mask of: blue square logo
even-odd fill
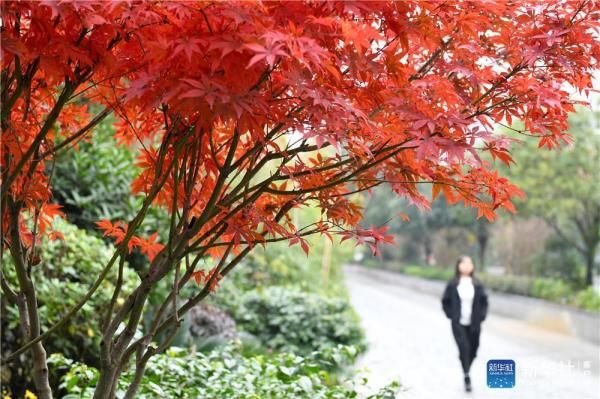
[[[490,388],[513,388],[515,385],[515,375],[516,373],[514,360],[506,359],[494,359],[487,362],[487,386]]]

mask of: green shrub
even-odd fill
[[[585,273],[584,260],[580,253],[568,242],[564,240],[558,235],[553,235],[546,240],[544,244],[544,248],[528,259],[529,270],[529,274],[536,276],[543,276],[546,278],[551,278],[563,280],[579,290],[585,287]]]
[[[101,219],[131,221],[143,204],[143,196],[131,196],[131,183],[140,170],[135,164],[135,152],[129,148],[117,145],[114,136],[113,120],[109,117],[95,128],[93,134],[93,141],[79,143],[80,151],[63,151],[57,156],[54,168],[53,181],[53,193],[55,198],[64,208],[69,220],[79,227],[97,233],[95,222]],[[150,207],[140,229],[143,233],[153,233],[158,231],[163,241],[165,241],[170,219],[164,210]],[[141,264],[145,261],[140,259]]]
[[[303,355],[339,345],[354,345],[360,348],[365,346],[362,332],[360,325],[347,300],[338,298],[329,298],[314,294],[303,292],[296,289],[273,286],[249,291],[236,298],[232,295],[218,296],[224,292],[217,293],[215,300],[233,316],[240,329],[256,336],[267,348]]]
[[[324,254],[324,238],[319,236],[307,237],[311,245],[309,256],[304,253],[299,245],[289,246],[287,242],[273,243],[265,250],[258,245],[248,256],[227,278],[234,285],[243,291],[247,291],[258,287],[271,286],[292,286],[303,291],[334,297],[348,297],[343,281],[342,265],[351,259],[351,251],[348,247],[348,242],[332,244],[330,256],[330,268],[326,273],[323,268],[322,261]]]
[[[289,252],[296,252],[294,251],[285,251],[281,245],[275,245],[272,249],[270,248],[266,251],[259,247],[255,248],[232,273],[228,277],[227,284],[233,285],[239,290],[243,292],[251,290],[260,287],[276,285],[280,286],[293,285],[297,287],[308,288],[308,286],[305,276],[309,274],[310,269],[310,265],[306,257],[291,256]]]
[[[476,276],[485,284],[488,289],[495,291],[538,298],[560,303],[572,305],[585,310],[594,311],[600,311],[600,295],[590,287],[584,290],[576,290],[572,285],[565,283],[562,279],[552,278],[509,275],[493,275],[481,273]],[[409,265],[398,269],[403,273],[408,275],[431,279],[444,280],[450,279],[453,275],[453,270],[430,266],[426,267]]]
[[[338,384],[335,377],[323,369],[323,362],[336,363],[347,363],[352,361],[357,352],[351,347],[340,346],[307,359],[293,354],[277,354],[269,356],[242,357],[236,347],[231,345],[206,354],[190,352],[184,349],[173,347],[167,350],[165,354],[155,356],[150,361],[136,397],[140,399],[161,398],[261,399],[275,398],[314,399],[324,398],[337,399],[357,398],[358,394],[352,385]],[[66,368],[70,370],[63,377],[61,387],[68,393],[62,398],[69,399],[91,398],[98,376],[96,370],[81,364],[75,364],[59,356],[55,356],[49,360],[54,368]],[[392,383],[369,399],[393,399],[398,388],[398,383]],[[121,397],[134,378],[131,370],[123,374],[118,386],[117,397]]]
[[[130,185],[137,173],[134,163],[134,153],[124,146],[117,146],[113,136],[112,122],[109,118],[94,129],[93,142],[82,141],[79,145],[80,151],[65,151],[60,153],[56,160],[53,181],[53,189],[54,195],[65,208],[70,220],[80,227],[87,229],[95,229],[94,222],[101,219],[111,219],[128,220],[132,218],[138,205],[135,197],[131,196]]]
[[[531,290],[531,296],[539,298],[562,303],[566,303],[569,298],[573,293],[572,288],[562,281],[560,280],[540,278],[536,278],[533,282]]]
[[[485,274],[479,274],[478,277],[489,289],[501,292],[514,294],[528,296],[532,296],[532,289],[534,283],[534,279],[527,276],[505,275],[500,276]]]
[[[414,276],[430,279],[447,280],[453,277],[454,271],[450,269],[446,269],[435,267],[406,266],[402,269],[403,273]]]
[[[600,312],[600,296],[592,287],[588,287],[587,289],[579,291],[574,297],[573,304],[578,307],[589,311]]]
[[[267,247],[257,246],[227,278],[227,284],[231,284],[244,292],[258,287],[271,286],[290,286],[303,291],[315,293],[330,297],[348,297],[346,288],[343,281],[343,274],[342,265],[351,261],[354,247],[350,239],[340,243],[340,237],[333,235],[334,242],[330,243],[327,237],[316,234],[305,237],[310,245],[308,257],[299,244],[290,246],[288,241],[270,243]],[[321,215],[318,208],[309,206],[292,210],[294,221],[298,227],[313,223],[320,219]]]
[[[113,254],[114,247],[91,235],[69,223],[57,218],[54,222],[54,227],[64,235],[64,240],[44,241],[41,247],[41,263],[33,268],[33,277],[36,288],[42,331],[57,323],[65,312],[74,306],[87,292]],[[46,349],[49,353],[60,352],[71,358],[83,361],[89,364],[96,364],[101,339],[99,335],[101,319],[105,316],[103,310],[109,305],[117,275],[116,265],[90,300],[58,331],[50,336],[45,342]],[[20,335],[18,311],[15,306],[3,302],[3,309],[7,309],[3,316],[3,346],[14,348],[23,343]],[[136,273],[126,265],[124,271],[124,282],[119,302],[137,286],[139,279]],[[5,256],[3,270],[9,282],[16,286],[16,273],[9,256]]]

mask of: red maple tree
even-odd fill
[[[216,285],[255,245],[284,240],[299,244],[308,254],[307,234],[337,234],[375,245],[387,240],[384,229],[359,229],[361,210],[351,195],[385,183],[423,209],[431,202],[416,189],[421,182],[433,184],[433,198],[442,193],[451,204],[462,202],[492,221],[498,208],[514,211],[510,198],[522,193],[495,170],[483,153],[508,164],[512,162],[507,138],[492,132],[495,124],[522,120],[526,129],[520,133],[538,138],[541,146],[553,148],[568,140],[567,116],[576,101],[574,95],[589,92],[600,54],[596,36],[599,12],[595,1],[307,2],[241,2],[49,1],[2,2],[1,172],[2,246],[9,251],[18,275],[18,288],[2,279],[2,292],[21,312],[27,343],[11,357],[30,349],[33,359],[33,378],[40,398],[51,398],[43,341],[57,326],[41,333],[31,269],[40,240],[57,237],[50,222],[61,210],[53,204],[50,165],[57,152],[68,151],[93,134],[94,127],[111,113],[118,119],[115,128],[120,145],[139,147],[141,172],[132,185],[132,193],[142,193],[146,199],[134,220],[98,222],[98,227],[116,240],[117,250],[90,291],[65,317],[59,325],[79,310],[99,286],[111,267],[123,268],[126,252],[137,246],[152,261],[139,286],[119,308],[112,303],[102,334],[101,367],[95,398],[114,398],[117,378],[135,354],[136,378],[126,395],[133,398],[149,357],[167,347],[169,339],[151,344],[158,334],[177,330],[180,316],[209,294]],[[175,269],[176,284],[142,339],[133,339],[151,289]],[[135,234],[150,207],[163,207],[172,214],[167,243]],[[295,226],[288,213],[293,207],[319,206],[322,220],[309,226]],[[202,286],[195,297],[177,304],[178,289],[193,278]],[[200,258],[213,256],[216,268],[206,272],[196,269]]]

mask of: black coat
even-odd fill
[[[457,288],[458,284],[458,278],[456,277],[448,281],[442,299],[442,305],[445,315],[454,322],[458,323],[460,318],[460,312],[461,306],[460,299]],[[474,277],[473,276],[474,294],[471,318],[471,326],[478,326],[486,319],[488,308],[488,297],[484,286],[482,282]]]

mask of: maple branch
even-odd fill
[[[200,9],[200,11],[203,16],[207,26],[210,33],[213,34],[213,32],[212,28],[208,19],[208,17],[205,12],[204,9]]]
[[[9,90],[13,82],[16,78],[17,71],[15,70],[11,73],[9,73],[12,62],[5,66],[0,74],[0,80],[1,92],[0,96],[2,103],[1,105],[4,106],[7,102],[7,98]],[[5,115],[9,115],[6,112]]]
[[[70,143],[76,140],[84,135],[96,126],[108,116],[112,112],[112,108],[106,108],[97,115],[89,122],[77,132],[54,147],[46,151],[39,155],[38,159],[43,159],[50,155],[55,155],[59,151]]]
[[[317,233],[321,231],[321,229],[317,228],[316,229],[305,231],[307,232],[293,234],[292,236],[285,236],[269,238],[266,238],[257,242],[255,241],[245,241],[247,240],[231,241],[218,242],[208,246],[202,246],[197,249],[204,250],[217,247],[225,246],[229,246],[235,244],[243,244],[252,246],[256,246],[256,244],[261,244],[277,242],[289,240],[295,237],[302,237],[310,235]]]
[[[179,179],[178,177],[180,170],[182,174],[186,168],[182,168],[179,170],[174,170],[174,190],[172,210],[169,232],[169,239],[168,246],[169,250],[168,255],[170,259],[173,255],[171,250],[174,240],[175,228],[175,219],[177,215],[178,203],[178,193]],[[178,324],[179,322],[179,318],[177,312],[177,298],[179,290],[178,287],[178,282],[180,275],[181,260],[175,260],[175,272],[172,291],[174,292],[173,299],[173,311]],[[183,158],[182,165],[186,165],[186,157]]]
[[[103,348],[104,361],[109,361],[109,357],[115,353],[120,353],[122,349],[129,341],[134,336],[137,324],[141,315],[150,287],[164,276],[164,270],[156,270],[153,274],[153,266],[157,266],[162,262],[166,263],[170,258],[165,253],[164,247],[152,263],[150,269],[142,279],[141,283],[129,296],[126,300],[121,309],[112,320],[108,327],[103,333],[103,341],[105,344]],[[172,169],[177,162],[177,156],[169,164],[162,180],[154,186],[156,194],[164,185],[170,174]],[[129,319],[124,329],[115,339],[113,345],[112,337],[120,324],[125,318],[129,313]],[[184,141],[182,140],[177,148],[180,149]],[[167,247],[166,251],[170,251]]]
[[[569,22],[568,26],[572,26],[574,23],[574,21],[578,14],[582,11],[585,6],[590,1],[586,0],[584,1],[582,1],[574,12],[569,21]]]
[[[469,105],[474,106],[479,103],[494,91],[502,84],[506,82],[513,76],[517,73],[526,67],[520,63],[513,67],[508,74],[497,81],[485,92]]]
[[[3,271],[0,270],[0,282],[4,295],[6,295],[7,299],[13,304],[17,304],[18,300],[18,295],[10,285],[6,279],[4,275]]]
[[[5,94],[8,95],[8,85],[3,88],[3,101],[1,105],[1,111],[2,131],[6,130],[8,123],[8,119],[10,112],[16,101],[20,96],[23,90],[25,82],[24,81],[21,69],[20,60],[19,56],[15,56],[15,65],[13,74],[11,74],[11,80],[15,77],[17,83],[14,91],[12,95],[8,100],[4,100]]]
[[[192,266],[187,268],[185,275],[176,283],[165,300],[163,302],[153,321],[149,332],[130,345],[123,353],[119,367],[124,367],[128,362],[133,353],[137,351],[137,356],[135,376],[141,378],[144,372],[148,360],[155,354],[161,352],[167,348],[172,339],[171,335],[156,348],[148,348],[149,344],[157,334],[163,314],[172,298],[176,298],[178,291],[191,277],[198,262],[202,258],[203,254],[198,254],[195,258]],[[204,288],[210,292],[212,284],[219,274],[219,271],[227,258],[234,244],[231,244],[222,257],[214,272],[205,283]],[[174,308],[172,318],[171,316],[173,331],[172,335],[176,333],[180,323],[179,315],[183,308]],[[128,397],[133,397],[137,389],[137,385],[132,383],[127,392]],[[183,313],[187,312],[186,309]]]
[[[179,249],[172,251],[172,246],[176,244],[172,241],[158,254],[153,263],[148,274],[142,278],[142,282],[131,295],[127,298],[120,311],[115,316],[112,321],[104,331],[103,338],[104,345],[102,349],[102,361],[105,367],[111,367],[110,364],[115,361],[119,362],[123,357],[123,353],[133,336],[135,331],[135,327],[139,321],[149,290],[155,283],[163,278],[166,274],[171,261],[180,258],[182,245],[187,241],[185,233],[176,245]],[[125,318],[129,313],[129,319],[125,328],[114,340],[114,344],[108,340],[114,333],[117,325]],[[163,185],[169,175],[171,169],[176,162],[176,156],[168,168],[161,182],[152,186],[159,188]],[[231,151],[227,158],[224,166],[230,163],[233,155],[233,151]],[[160,165],[162,162],[160,154],[163,152],[162,147],[156,164]],[[99,385],[108,383],[103,379]],[[124,365],[120,364],[116,369],[120,369]],[[158,165],[157,170],[163,169]],[[239,136],[239,131],[234,134]],[[157,172],[156,177],[161,176]]]
[[[248,196],[231,210],[216,224],[204,234],[190,245],[186,252],[187,253],[197,250],[197,246],[204,240],[216,231],[222,225],[227,225],[227,220],[242,210],[249,204],[258,199],[263,192],[262,190],[256,190],[249,196],[246,195],[252,190],[247,190],[240,196]],[[258,185],[264,188],[273,181],[277,174],[276,172],[275,174]],[[238,197],[231,199],[222,201],[225,206],[231,206],[240,198]],[[278,169],[284,166],[292,158],[288,158],[283,160]],[[256,175],[262,166],[253,169]],[[245,184],[243,180],[238,186],[239,188]],[[209,218],[215,217],[216,213],[212,213]]]
[[[248,189],[242,195],[246,195],[250,192],[254,192],[251,195],[232,209],[211,229],[189,246],[189,248],[186,253],[200,249],[199,243],[215,231],[221,224],[240,211],[248,204],[259,198],[262,193],[274,190],[267,188],[269,184],[278,179],[280,169],[292,158],[288,156],[279,166],[276,172],[270,177]],[[367,163],[358,168],[355,172],[341,179],[333,180],[329,183],[332,186],[339,185],[362,171],[370,168],[390,157],[396,154],[401,150],[397,151],[371,163]],[[403,142],[393,146],[385,147],[372,151],[377,155],[394,149],[395,148],[406,149],[414,147],[401,147],[407,142]],[[224,202],[225,207],[231,205],[239,199],[239,195],[229,200]],[[290,195],[297,195],[302,194],[301,190],[285,192]],[[348,158],[347,160],[338,162],[338,164],[350,162],[353,158]],[[254,169],[255,174],[263,165]],[[317,191],[317,187],[308,191],[306,192]],[[241,182],[238,186],[242,186],[245,182]]]
[[[172,299],[183,286],[191,277],[198,262],[203,258],[199,254],[194,260],[191,266],[187,266],[185,275],[180,280],[176,289],[171,290],[166,299],[164,300],[159,309],[154,316],[149,332],[129,346],[123,355],[123,359],[121,364],[125,364],[134,351],[139,352],[143,349],[143,345],[148,346],[148,343],[155,335],[159,324],[162,319],[163,315]],[[174,315],[178,316],[178,309],[174,309]],[[177,321],[178,317],[176,317]],[[187,256],[186,261],[187,263]]]
[[[526,129],[516,129],[501,122],[497,122],[495,123],[518,134],[529,137],[537,138],[550,137],[554,135],[552,134],[536,134],[526,133],[529,131]]]
[[[513,97],[510,97],[492,104],[485,108],[481,110],[479,110],[467,116],[467,120],[473,118],[477,116],[486,114],[491,110],[495,108],[508,102],[515,103],[516,103],[520,102]]]
[[[219,197],[228,175],[231,170],[231,166],[240,137],[240,133],[237,125],[236,125],[231,145],[222,168],[220,169],[220,173],[214,188],[209,199],[200,216],[194,221],[190,227],[190,231],[192,235],[199,230],[204,223],[208,220]]]
[[[67,81],[53,108],[48,115],[44,124],[36,136],[34,140],[28,149],[18,162],[13,171],[1,184],[1,195],[3,203],[10,187],[20,172],[25,164],[33,154],[37,151],[39,146],[46,136],[49,131],[54,125],[60,113],[68,98],[77,85],[73,86],[69,81]]]
[[[259,198],[261,194],[268,191],[268,185],[279,178],[280,176],[279,172],[284,165],[292,159],[291,157],[287,157],[279,166],[276,171],[272,176],[248,189],[244,193],[227,200],[223,200],[225,206],[233,205],[241,196],[246,195],[250,192],[254,192],[249,196],[226,214],[219,223],[222,223],[227,220],[245,207],[245,206]],[[197,245],[213,232],[220,224],[217,224],[201,237],[196,240],[190,247],[189,251],[197,250]],[[392,147],[388,148],[381,148],[373,152],[378,153],[394,148]],[[338,162],[338,164],[346,163],[354,159],[349,158],[344,161]],[[262,166],[262,165],[254,169],[254,175]],[[242,181],[238,186],[239,187],[243,186],[246,182]],[[337,184],[341,184],[339,181]],[[294,192],[293,194],[298,194]]]
[[[104,332],[104,341],[114,333],[114,329],[129,313],[129,319],[125,328],[115,339],[114,345],[107,343],[103,349],[103,363],[105,367],[113,367],[114,362],[118,362],[117,370],[119,370],[124,366],[123,359],[128,359],[128,355],[127,347],[134,335],[135,327],[139,322],[150,288],[167,274],[172,261],[178,262],[184,255],[182,251],[183,247],[187,241],[187,234],[184,234],[177,243],[170,242],[167,248],[163,248],[157,256],[151,266],[149,273],[143,278],[141,283],[131,295],[127,299],[120,312],[117,313],[110,326]],[[223,167],[226,169],[231,163],[233,156],[234,150],[231,148]],[[239,133],[236,128],[234,132],[234,143],[239,137]],[[220,179],[226,177],[227,171],[222,169],[222,175]],[[102,379],[99,385],[109,383],[104,379]],[[174,284],[174,292],[176,295],[178,284]],[[190,272],[189,268],[186,272],[186,278]],[[169,302],[167,297],[164,309]],[[176,249],[172,250],[172,245],[176,245]],[[178,320],[176,308],[174,314]],[[102,377],[106,378],[106,374]]]
[[[427,74],[433,65],[433,64],[451,43],[453,40],[452,36],[448,40],[442,41],[442,44],[418,70],[415,74],[411,75],[408,80],[410,82],[421,78]]]
[[[24,302],[16,301],[22,306],[19,305],[20,315],[24,316],[21,322],[27,321],[26,326],[27,333],[26,338],[30,340],[36,340],[40,335],[40,324],[39,313],[35,288],[29,272],[27,271],[26,260],[26,255],[23,250],[24,246],[21,240],[19,218],[21,207],[21,203],[15,202],[9,197],[8,204],[9,228],[10,242],[9,249],[11,253],[20,290],[24,297]],[[49,378],[46,357],[46,351],[40,342],[36,342],[31,348],[33,367],[33,379],[40,398],[47,399],[52,399],[52,393],[49,382]],[[9,357],[16,356],[14,351]]]
[[[185,313],[209,294],[212,286],[218,276],[224,277],[251,249],[253,245],[247,247],[223,269],[224,263],[233,247],[234,243],[230,243],[225,253],[209,278],[205,283],[203,290],[193,298],[187,301],[178,311],[175,316],[180,312]],[[150,332],[130,345],[125,351],[121,360],[121,367],[128,362],[129,357],[136,351],[140,354],[148,344],[149,340],[168,327],[173,324],[177,326],[179,322],[177,317],[172,317],[160,324],[159,323],[167,303],[169,303],[169,296],[164,302],[155,318]],[[274,219],[277,221],[287,212],[293,203],[291,200],[288,204],[283,206]],[[186,274],[180,281],[180,287],[188,281],[193,271],[195,266],[187,267]],[[144,359],[165,349],[167,345],[161,345],[159,350],[149,350],[141,357]],[[136,372],[143,373],[145,366],[145,362],[139,362],[136,366]],[[205,252],[202,252],[195,257],[194,265],[198,262]],[[214,242],[221,233],[214,235],[212,241]],[[171,291],[171,295],[176,295],[176,291]],[[262,234],[263,236],[267,233],[267,229]]]
[[[115,251],[113,255],[86,293],[79,302],[71,308],[68,312],[63,315],[61,319],[43,333],[23,345],[3,360],[8,363],[14,360],[32,346],[45,339],[61,327],[82,308],[93,295],[99,287],[106,277],[119,256],[124,256],[128,243],[143,220],[150,205],[160,190],[166,180],[166,176],[160,184],[156,184],[145,199],[140,209],[136,215],[128,225],[127,231],[122,241]]]
[[[274,194],[289,195],[294,195],[308,193],[316,191],[319,191],[339,185],[348,181],[348,180],[364,171],[369,169],[399,153],[401,151],[405,149],[413,149],[417,146],[404,146],[405,142],[391,146],[381,150],[379,153],[390,150],[395,150],[390,153],[378,159],[365,163],[349,174],[336,180],[331,180],[327,183],[322,185],[304,189],[292,190],[282,190],[267,188],[263,191]]]
[[[248,194],[248,189],[244,192],[232,198],[237,192],[247,185],[250,181],[270,159],[269,156],[265,156],[257,165],[246,172],[246,173],[239,183],[228,193],[222,198],[221,202],[225,205],[230,205],[236,202],[240,197]],[[256,200],[259,197],[260,193],[255,193],[228,213],[224,220],[228,217],[236,213],[244,207],[248,202]],[[237,162],[233,163],[229,169],[234,170],[236,165],[240,168],[241,164],[239,161],[243,158],[247,158],[250,154],[254,153],[263,147],[257,144],[250,150],[243,155]],[[213,232],[218,226],[218,223],[208,232],[198,239],[189,247],[193,247],[198,243],[202,241],[208,234]],[[267,135],[267,137],[271,137],[285,125],[281,123],[272,128],[271,130]],[[216,215],[216,209],[213,209],[208,213],[203,223],[209,220]],[[292,158],[288,155],[277,169],[279,169],[288,162]],[[192,230],[192,235],[196,233],[199,229],[199,227]],[[267,181],[270,182],[275,178],[276,174]],[[205,207],[203,212],[207,212],[207,207]],[[269,183],[263,182],[262,185],[265,185]],[[277,160],[278,157],[272,158]]]
[[[205,285],[201,292],[192,298],[191,298],[183,305],[179,308],[179,314],[184,314],[206,297],[210,292],[210,286],[219,273],[223,277],[227,275],[250,251],[254,246],[247,246],[228,264],[221,269],[217,268]],[[172,316],[163,322],[158,326],[154,335],[158,335],[165,329],[169,327],[175,320],[173,316]],[[131,355],[134,349],[133,348],[143,342],[143,337],[137,341],[133,343],[128,351]],[[277,221],[286,213],[282,209],[274,219]],[[262,234],[263,236],[267,234],[266,229]],[[223,262],[224,256],[219,263]]]
[[[106,316],[102,324],[102,328],[103,330],[107,328],[109,323],[116,303],[120,294],[122,288],[124,267],[125,257],[121,256],[119,263],[118,273],[117,280],[115,284],[115,288],[114,288],[112,297],[107,309]]]
[[[360,192],[367,191],[382,184],[386,182],[387,181],[378,181],[373,184],[362,187],[358,189],[343,193],[337,194],[332,194],[328,197],[332,198],[348,196],[355,194]],[[310,199],[318,199],[318,197],[307,197]]]
[[[202,131],[195,143],[197,147],[193,148],[190,148],[191,154],[190,166],[189,169],[185,168],[183,178],[185,189],[185,201],[183,207],[182,214],[178,228],[189,225],[189,212],[193,205],[190,203],[192,192],[200,170],[202,150],[202,144],[201,146],[204,131]],[[192,172],[188,174],[188,170]]]
[[[150,347],[144,355],[140,354],[135,365],[134,377],[127,389],[124,396],[124,399],[134,399],[145,372],[147,363],[154,354],[159,353],[168,348],[176,336],[180,325],[180,321],[177,321],[173,327],[171,332],[167,338],[156,348]],[[120,368],[123,368],[125,365],[121,363]]]

